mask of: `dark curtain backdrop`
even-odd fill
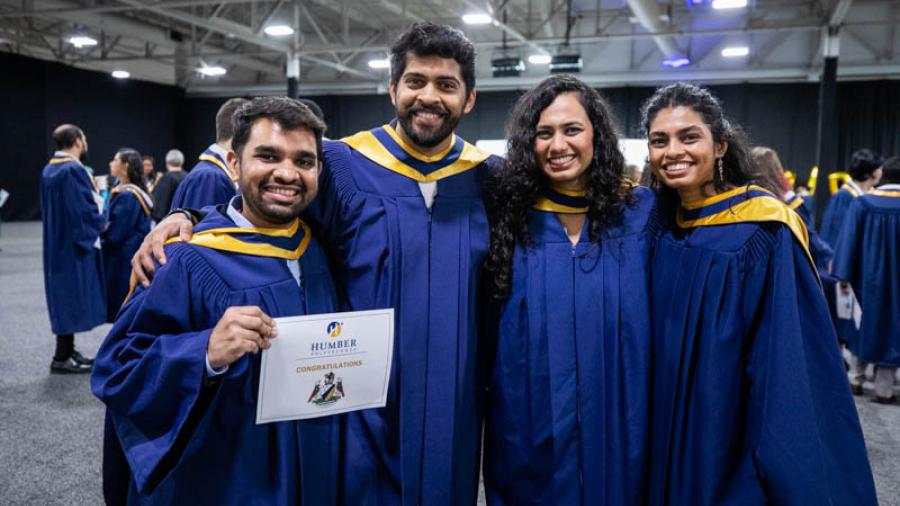
[[[3,218],[17,220],[39,219],[38,187],[41,168],[53,150],[50,134],[55,126],[63,122],[73,122],[85,129],[90,146],[90,165],[99,173],[108,172],[107,164],[117,148],[125,145],[155,156],[160,167],[166,151],[174,146],[184,151],[188,168],[215,136],[214,115],[225,99],[186,98],[178,88],[135,81],[120,82],[103,73],[84,71],[49,62],[0,54],[0,128],[4,135],[0,136],[0,186],[13,194],[3,210]],[[778,151],[783,163],[804,181],[815,162],[817,83],[790,83],[786,84],[736,84],[710,87],[722,101],[730,118],[744,127],[755,144],[767,145]],[[884,80],[863,82],[838,83],[840,158],[844,164],[834,170],[844,170],[853,150],[868,146],[886,156],[900,153],[900,81]],[[326,116],[329,137],[338,138],[385,123],[393,117],[393,108],[388,95],[314,96]],[[461,122],[458,133],[468,140],[504,138],[504,120],[521,92],[479,92],[475,109]],[[642,137],[640,105],[654,91],[651,87],[602,88],[626,137]]]

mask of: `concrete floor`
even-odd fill
[[[48,368],[54,345],[46,312],[41,267],[40,223],[3,223],[0,232],[0,504],[102,504],[100,460],[103,407],[90,393],[88,375],[70,376],[49,375]],[[900,506],[900,405],[883,406],[858,398],[857,405],[862,423],[881,505]],[[93,356],[110,326],[106,325],[91,332],[76,335],[76,347]]]

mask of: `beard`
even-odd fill
[[[416,145],[427,148],[433,148],[442,142],[453,133],[461,118],[452,116],[448,111],[441,107],[428,107],[416,105],[404,111],[398,110],[398,121],[404,132]],[[413,117],[417,112],[429,112],[437,114],[442,117],[441,123],[432,127],[418,127],[414,124]]]
[[[85,151],[82,151],[79,157],[79,160],[83,165],[87,163],[88,159],[88,150],[83,150]]]
[[[261,185],[255,188],[242,188],[241,192],[243,200],[243,205],[249,207],[256,215],[270,223],[277,224],[286,224],[297,218],[308,203],[308,189],[302,184],[298,190],[299,202],[293,205],[288,206],[273,204],[265,202],[262,197],[263,190]]]

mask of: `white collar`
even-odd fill
[[[212,143],[207,149],[214,152],[221,157],[223,161],[227,161],[227,157],[228,151],[223,148],[216,143]]]
[[[254,226],[247,218],[243,216],[237,207],[237,203],[242,202],[240,196],[233,196],[227,207],[227,214],[239,228],[253,228]]]
[[[885,184],[876,188],[877,190],[890,191],[900,191],[900,184]]]

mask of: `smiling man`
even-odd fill
[[[475,48],[458,29],[429,23],[417,23],[401,35],[391,49],[390,97],[396,109],[396,121],[324,145],[324,168],[319,180],[319,195],[303,215],[317,231],[327,252],[346,310],[395,308],[396,324],[393,367],[386,407],[349,413],[342,427],[341,500],[346,505],[439,505],[475,503],[477,497],[481,419],[479,403],[483,386],[476,363],[483,340],[479,340],[476,323],[477,287],[488,242],[488,224],[482,200],[482,183],[491,167],[501,161],[453,134],[462,116],[475,107]],[[171,235],[189,236],[190,226],[184,217],[170,217],[150,234],[132,264],[143,283],[154,269],[153,256],[163,261],[162,242]]]
[[[149,288],[138,287],[123,309],[98,355],[92,380],[92,391],[108,406],[104,453],[104,494],[108,504],[337,504],[338,425],[333,417],[297,422],[255,423],[260,354],[276,333],[272,317],[334,312],[336,295],[324,254],[298,215],[316,196],[324,124],[299,102],[283,97],[265,97],[245,103],[234,115],[235,133],[229,159],[237,169],[241,195],[207,213],[188,243],[173,241],[166,247],[168,259]]]

